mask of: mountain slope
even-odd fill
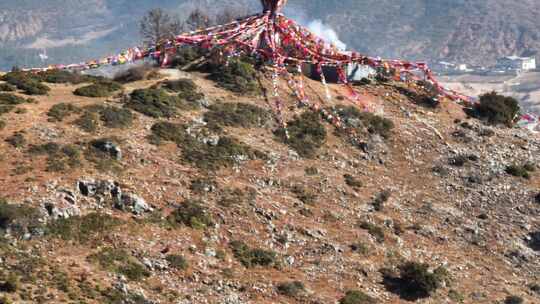
[[[314,115],[302,123],[288,123],[293,140],[299,129],[309,133],[303,146],[280,137],[277,124],[262,113],[272,108],[263,96],[236,95],[219,87],[204,74],[175,72],[166,78],[191,78],[204,96],[200,107],[184,105],[168,118],[153,118],[161,113],[141,100],[143,93],[130,94],[137,89],[165,86],[164,79],[131,82],[109,97],[80,97],[73,92],[87,84],[46,84],[52,88],[48,96],[34,96],[35,102],[24,102],[1,117],[5,127],[0,131],[0,183],[4,200],[0,198],[0,285],[5,296],[17,303],[77,302],[92,303],[335,303],[350,290],[359,290],[382,303],[410,303],[412,293],[405,288],[407,281],[395,276],[407,261],[427,264],[430,270],[437,270],[436,289],[418,297],[417,303],[495,303],[513,295],[533,304],[538,301],[540,208],[538,196],[540,177],[537,169],[528,179],[507,174],[507,166],[528,164],[536,169],[540,159],[540,140],[524,130],[491,127],[466,117],[461,106],[445,99],[439,108],[425,108],[412,97],[425,93],[421,87],[396,83],[375,83],[358,87],[363,101],[376,105],[383,117],[392,121],[394,128],[388,133],[377,134],[382,126],[360,133],[360,142],[351,142],[344,132]],[[312,102],[325,102],[322,84],[308,80],[305,87]],[[344,86],[331,85],[332,104],[350,106]],[[290,122],[307,110],[288,106],[284,119]],[[323,134],[327,135],[309,158],[300,155]],[[296,104],[285,83],[278,87],[286,104]],[[349,125],[364,125],[364,118],[343,120]],[[262,76],[262,83],[269,87],[272,81]],[[421,279],[430,274],[414,271]]]

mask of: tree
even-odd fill
[[[194,30],[204,28],[211,26],[212,22],[209,16],[199,8],[197,8],[193,11],[192,11],[185,22],[185,26],[187,27],[187,30]]]
[[[167,39],[171,38],[176,34],[172,33],[173,27],[177,25],[176,21],[167,13],[161,9],[157,8],[151,10],[144,16],[140,22],[140,32],[143,37],[145,43],[152,45],[156,45],[160,42]]]
[[[247,15],[247,11],[244,9],[237,7],[229,8],[226,8],[215,16],[215,23],[218,24],[226,24],[231,22],[239,18]]]

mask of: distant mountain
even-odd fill
[[[304,23],[317,19],[335,29],[346,44],[350,47],[373,56],[390,57],[403,57],[412,59],[457,61],[472,64],[492,64],[497,57],[510,54],[525,55],[535,55],[540,49],[540,1],[530,0],[505,1],[500,0],[290,0],[285,13]],[[258,11],[259,0],[205,0],[201,1],[189,0],[2,0],[0,4],[0,69],[6,69],[14,65],[28,66],[61,62],[75,62],[108,54],[137,43],[140,39],[137,32],[137,20],[150,8],[161,7],[178,14],[187,14],[191,8],[198,6],[215,11],[234,5],[248,7],[250,11]],[[40,61],[39,53],[48,55],[48,60]]]

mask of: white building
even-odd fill
[[[536,69],[536,58],[532,57],[506,56],[508,57],[499,58],[497,61],[497,67],[506,70],[515,70],[528,71]]]

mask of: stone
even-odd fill
[[[129,211],[136,215],[140,215],[144,213],[153,211],[153,208],[147,204],[147,202],[142,198],[135,194],[130,193],[120,194],[120,199],[116,199],[114,207],[120,210]]]

